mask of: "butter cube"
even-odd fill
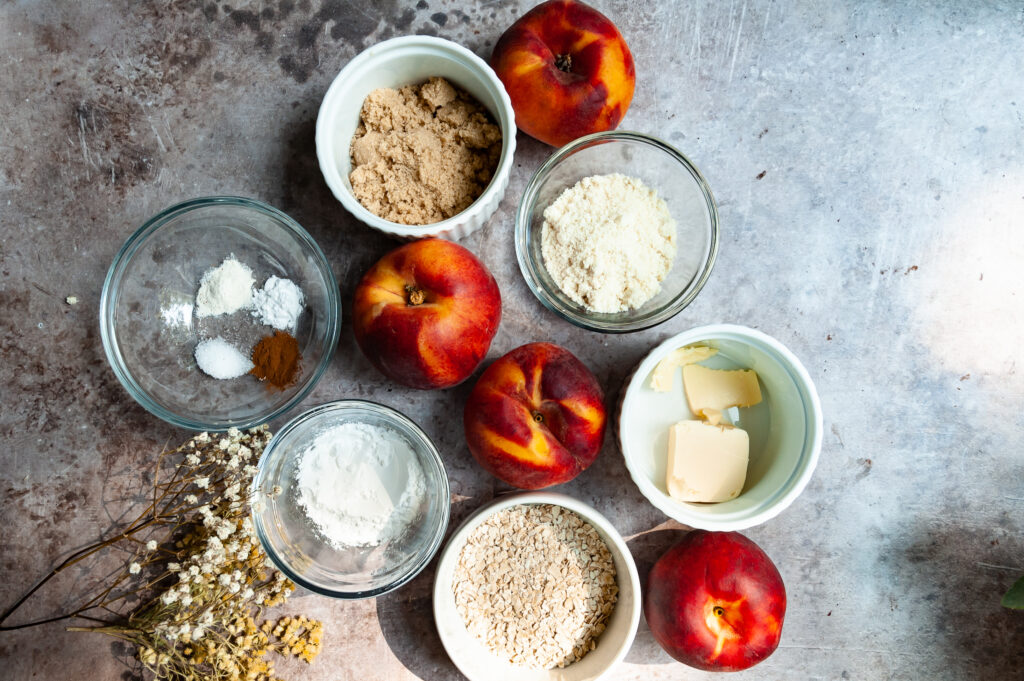
[[[725,425],[713,425],[704,421],[686,420],[674,424],[669,430],[667,477],[667,486],[670,496],[680,501],[691,502],[721,502],[736,498],[742,490],[745,480],[749,457],[749,437],[745,430]]]
[[[679,348],[673,351],[659,362],[650,377],[650,385],[653,390],[659,392],[669,392],[673,389],[675,370],[682,366],[706,360],[717,353],[717,349],[705,346],[696,345]]]
[[[737,370],[717,370],[694,364],[683,366],[684,389],[690,409],[696,416],[705,416],[734,407],[747,407],[760,403],[762,398],[757,376],[755,372],[749,369]]]

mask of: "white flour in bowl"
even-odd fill
[[[307,517],[329,544],[336,548],[377,545],[396,537],[415,520],[426,493],[423,470],[409,444],[400,434],[389,428],[363,423],[346,423],[322,430],[300,455],[296,480],[298,500]]]

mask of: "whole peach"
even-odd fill
[[[778,647],[786,608],[786,592],[781,576],[770,559],[756,543],[735,532],[713,532],[694,530],[656,562],[649,575],[644,607],[646,620],[656,640],[674,658],[690,666],[709,671],[736,671],[748,668],[764,660]]]
[[[491,64],[510,96],[519,129],[542,142],[555,146],[561,146],[584,135],[616,128],[628,109],[634,92],[635,70],[632,55],[622,35],[609,19],[593,8],[576,0],[550,0],[533,8],[513,24],[499,39],[492,53]]]
[[[455,243],[438,239],[425,239],[404,245],[386,254],[364,275],[356,290],[353,308],[353,322],[356,340],[365,355],[376,368],[396,382],[418,389],[444,388],[458,384],[470,376],[486,355],[501,319],[501,299],[497,284],[490,272],[469,250]]]
[[[465,435],[470,451],[484,469],[509,484],[526,489],[537,489],[566,482],[574,478],[593,463],[603,444],[606,416],[602,390],[596,379],[583,363],[567,350],[554,344],[536,342],[518,347],[492,363],[479,378],[466,403],[464,414]]]

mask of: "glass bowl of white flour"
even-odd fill
[[[515,241],[518,263],[528,286],[543,305],[571,323],[590,330],[608,333],[631,332],[649,328],[670,319],[693,301],[707,281],[715,261],[719,245],[717,208],[709,187],[696,167],[679,151],[659,139],[638,132],[612,131],[585,136],[556,151],[536,172],[525,188],[516,216]]]
[[[271,206],[245,197],[199,197],[170,207],[148,220],[127,240],[108,271],[101,298],[100,319],[102,342],[112,369],[131,396],[153,414],[182,428],[220,432],[231,427],[246,428],[273,420],[297,404],[311,391],[330,363],[340,332],[340,293],[327,258],[311,236],[292,218]],[[279,386],[252,373],[252,356],[257,342],[276,333],[288,334],[295,340],[291,348],[299,354],[292,379]]]
[[[394,409],[368,401],[340,400],[313,408],[284,425],[264,451],[253,487],[253,519],[257,535],[269,558],[293,582],[319,594],[344,599],[370,598],[392,591],[413,579],[431,560],[441,545],[449,518],[450,491],[446,472],[435,445],[413,421]]]

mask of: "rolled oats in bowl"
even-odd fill
[[[614,608],[618,594],[613,556],[595,528],[573,511],[551,504],[523,504],[499,510],[474,529],[467,539],[455,568],[453,587],[456,609],[470,634],[482,642],[493,654],[513,665],[537,669],[562,668],[577,661],[593,649]]]

